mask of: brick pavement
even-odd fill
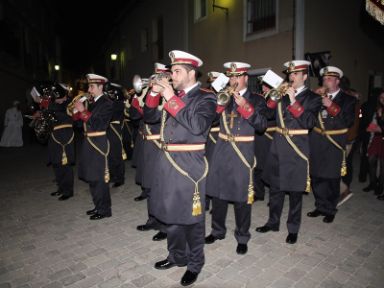
[[[19,149],[0,149],[0,288],[17,287],[29,288],[36,287],[52,288],[67,287],[81,288],[92,287],[104,288],[117,287],[133,288],[142,287],[150,288],[177,287],[186,268],[174,268],[164,271],[155,270],[152,264],[167,257],[166,241],[154,243],[151,239],[155,232],[139,232],[134,228],[146,220],[146,203],[132,201],[141,191],[134,183],[134,171],[127,162],[126,185],[112,190],[113,217],[91,222],[85,214],[86,209],[94,208],[86,184],[75,180],[75,197],[62,202],[49,195],[55,188],[52,169],[45,166],[45,146],[31,146]],[[265,224],[269,212],[265,202],[256,202],[253,207],[252,236],[246,256],[236,255],[236,242],[233,236],[234,224],[233,212],[230,208],[227,223],[227,238],[205,247],[206,264],[193,287],[268,287],[275,288],[297,287],[318,287],[379,288],[384,287],[384,202],[376,200],[372,193],[361,192],[364,185],[355,181],[353,185],[354,196],[340,208],[334,223],[326,224],[319,219],[306,218],[305,213],[313,209],[313,195],[304,197],[302,226],[296,246],[284,243],[287,232],[285,224],[288,200],[284,208],[280,232],[261,234],[254,232],[255,227]],[[207,235],[210,231],[210,217],[207,213]]]

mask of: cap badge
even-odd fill
[[[174,52],[171,52],[169,55],[171,59],[171,63],[175,62],[175,56]]]
[[[231,66],[231,72],[236,72],[237,67],[236,63],[231,63],[230,68]]]

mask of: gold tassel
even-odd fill
[[[110,179],[109,169],[107,168],[106,167],[105,172],[104,179],[105,183],[109,183]]]
[[[68,160],[65,152],[63,149],[62,158],[62,165],[67,165],[68,164]]]
[[[197,190],[194,194],[193,199],[193,207],[192,216],[197,216],[201,214],[202,214],[201,203],[199,193]]]
[[[344,149],[343,153],[343,157],[341,171],[341,176],[345,176],[347,173],[346,158],[346,153]]]
[[[254,202],[254,192],[253,185],[250,184],[248,188],[248,197],[247,204],[253,204]]]
[[[309,176],[309,175],[307,176],[306,187],[305,192],[309,193],[310,191],[311,193],[311,180]]]
[[[127,155],[123,147],[122,152],[122,159],[125,160],[127,159]]]

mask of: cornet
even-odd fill
[[[159,74],[154,74],[152,75],[148,78],[142,78],[138,75],[134,75],[133,80],[133,85],[134,89],[137,94],[141,94],[142,90],[147,87],[151,85],[154,81],[160,81],[164,78],[170,80],[170,77],[168,73],[157,73]]]
[[[279,86],[270,90],[265,94],[265,98],[269,98],[274,101],[278,101],[285,95],[286,95],[287,90],[291,87],[292,83],[290,82],[284,82]]]
[[[77,101],[84,102],[84,101],[89,99],[90,95],[89,93],[81,93],[77,95],[72,99],[72,100],[67,106],[67,114],[70,116],[77,113],[78,112],[76,108],[75,109],[75,104]]]
[[[238,84],[236,83],[237,84],[233,87],[230,87],[230,86],[222,90],[217,93],[217,104],[221,106],[225,106],[229,103],[231,96],[233,96],[236,90]]]

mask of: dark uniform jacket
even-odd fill
[[[202,214],[193,217],[192,213],[193,195],[195,191],[195,186],[192,181],[175,169],[163,152],[157,154],[157,158],[153,164],[156,172],[153,175],[150,202],[153,209],[152,214],[161,221],[167,224],[175,224],[188,225],[198,223],[204,220],[205,190],[206,182],[204,178],[198,185],[202,209]],[[216,101],[214,94],[202,90],[197,85],[182,98],[177,98],[186,105],[173,116],[168,115],[165,125],[164,132],[164,139],[165,143],[189,144],[199,144],[206,143],[210,126],[215,117]],[[204,173],[205,167],[204,156],[205,150],[188,152],[169,152],[174,161],[196,181],[201,178]],[[146,105],[144,112],[147,121],[152,123],[160,121],[161,113],[157,108],[150,108]],[[173,105],[176,101],[168,101],[163,107],[168,111],[181,106],[179,104]]]
[[[123,101],[115,100],[113,103],[113,112],[110,124],[107,130],[107,137],[110,143],[110,152],[108,157],[109,161],[111,176],[111,182],[117,182],[124,181],[124,172],[122,152],[123,151],[122,138],[122,128],[124,117],[124,111],[125,105]]]
[[[329,141],[325,135],[322,135],[313,130],[310,134],[310,167],[311,175],[323,178],[339,178],[340,176],[342,159],[342,151]],[[328,113],[326,118],[322,118],[325,130],[337,130],[352,127],[355,117],[355,112],[356,98],[345,93],[341,91],[332,100],[334,104],[330,107],[337,107],[341,110],[335,115]],[[345,150],[347,139],[347,133],[339,135],[329,135]],[[320,128],[318,118],[316,122],[316,127]]]
[[[263,180],[276,189],[283,191],[305,191],[307,182],[307,162],[300,157],[294,150],[283,135],[276,132],[274,135],[269,153],[267,159],[263,174]],[[298,117],[294,117],[293,113],[288,110],[288,106],[292,107],[288,96],[287,95],[282,98],[282,106],[283,116],[285,123],[287,129],[311,129],[315,126],[317,115],[321,107],[321,97],[308,89],[305,89],[296,96],[296,101],[300,106],[301,110]],[[290,136],[292,140],[306,157],[309,158],[309,135],[298,135],[296,136]],[[269,111],[275,114],[276,122],[278,127],[282,128],[277,110],[277,106]]]
[[[55,166],[61,166],[62,164],[63,149],[61,145],[57,143],[53,140],[52,135],[63,145],[69,142],[74,133],[72,127],[62,128],[64,129],[53,130],[48,142],[49,159],[49,163]],[[51,103],[48,108],[49,110],[53,112],[55,116],[55,120],[54,127],[61,125],[67,124],[72,126],[73,122],[71,117],[66,113],[66,108],[69,102],[67,101],[61,104],[55,103]],[[64,146],[65,152],[69,166],[70,165],[75,163],[74,142],[73,138],[70,144]]]
[[[250,176],[250,171],[241,160],[233,148],[230,142],[224,140],[219,137],[211,159],[210,168],[207,180],[207,193],[209,196],[219,198],[223,200],[239,202],[246,202],[248,198],[248,188]],[[267,126],[267,120],[265,116],[266,107],[264,98],[252,93],[248,89],[243,96],[254,109],[253,113],[246,119],[237,111],[238,107],[232,96],[229,104],[225,108],[228,127],[232,136],[254,136],[255,130],[261,133],[264,132]],[[248,142],[236,142],[237,146],[251,167],[253,166],[255,154],[254,151],[254,141]],[[232,130],[230,127],[230,115],[232,111],[237,114],[234,123]],[[222,116],[220,119],[220,133],[227,134],[223,122]]]
[[[88,137],[84,136],[81,148],[79,167],[79,178],[87,182],[96,181],[104,181],[105,165],[105,157],[94,148],[87,139]],[[85,123],[85,133],[91,132],[102,131],[106,132],[112,116],[113,110],[113,103],[106,95],[102,95],[96,102],[92,103],[88,106],[88,110],[90,113],[90,117]],[[104,136],[90,137],[89,138],[103,153],[107,153],[108,143],[107,135],[102,135]]]

